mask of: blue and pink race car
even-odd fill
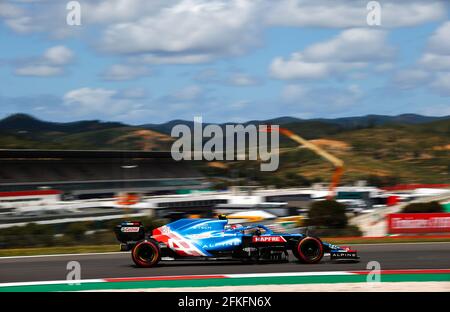
[[[322,259],[325,253],[330,254],[330,260],[358,261],[359,258],[356,251],[346,247],[340,247],[322,241],[317,237],[296,233],[275,233],[267,227],[259,224],[247,226],[237,225],[230,225],[224,216],[217,219],[181,219],[155,229],[150,233],[146,232],[143,225],[139,222],[123,222],[115,227],[116,238],[121,242],[121,251],[131,251],[133,261],[139,267],[152,267],[158,264],[161,259],[177,260],[181,259],[210,260],[239,260],[245,262],[284,262],[289,260],[289,250],[302,263],[310,264],[317,263]]]

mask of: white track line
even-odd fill
[[[280,276],[278,277],[299,276],[317,276],[338,275],[354,275],[357,273],[354,273],[346,271],[327,271],[323,272],[298,272],[276,273],[260,273],[238,274],[224,274],[226,277],[231,278],[242,278],[263,277],[275,277]]]
[[[0,283],[0,287],[24,286],[48,285],[71,284],[97,283],[106,282],[102,279],[86,279],[84,280],[66,280],[46,281],[25,282],[16,282],[4,283]]]

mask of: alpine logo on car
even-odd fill
[[[346,258],[356,258],[358,257],[356,253],[357,252],[331,252],[331,257]]]
[[[201,246],[204,248],[212,248],[224,246],[237,246],[241,244],[241,239],[239,238],[233,238],[231,239],[217,243],[211,243]]]
[[[287,241],[281,236],[253,236],[252,238],[252,242],[255,243],[282,243]]]

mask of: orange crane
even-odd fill
[[[324,158],[333,164],[334,168],[335,168],[329,188],[329,194],[326,199],[333,199],[335,195],[335,189],[339,182],[344,170],[344,162],[340,159],[329,153],[323,149],[318,146],[299,136],[287,129],[283,128],[278,128],[278,132],[284,135],[292,140],[309,149],[316,153],[318,155]],[[276,130],[270,126],[267,127],[267,133]]]

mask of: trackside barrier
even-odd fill
[[[426,233],[445,233],[450,232],[450,213],[396,213],[394,214],[389,214],[387,219],[388,225],[388,233],[393,234],[403,234]]]

